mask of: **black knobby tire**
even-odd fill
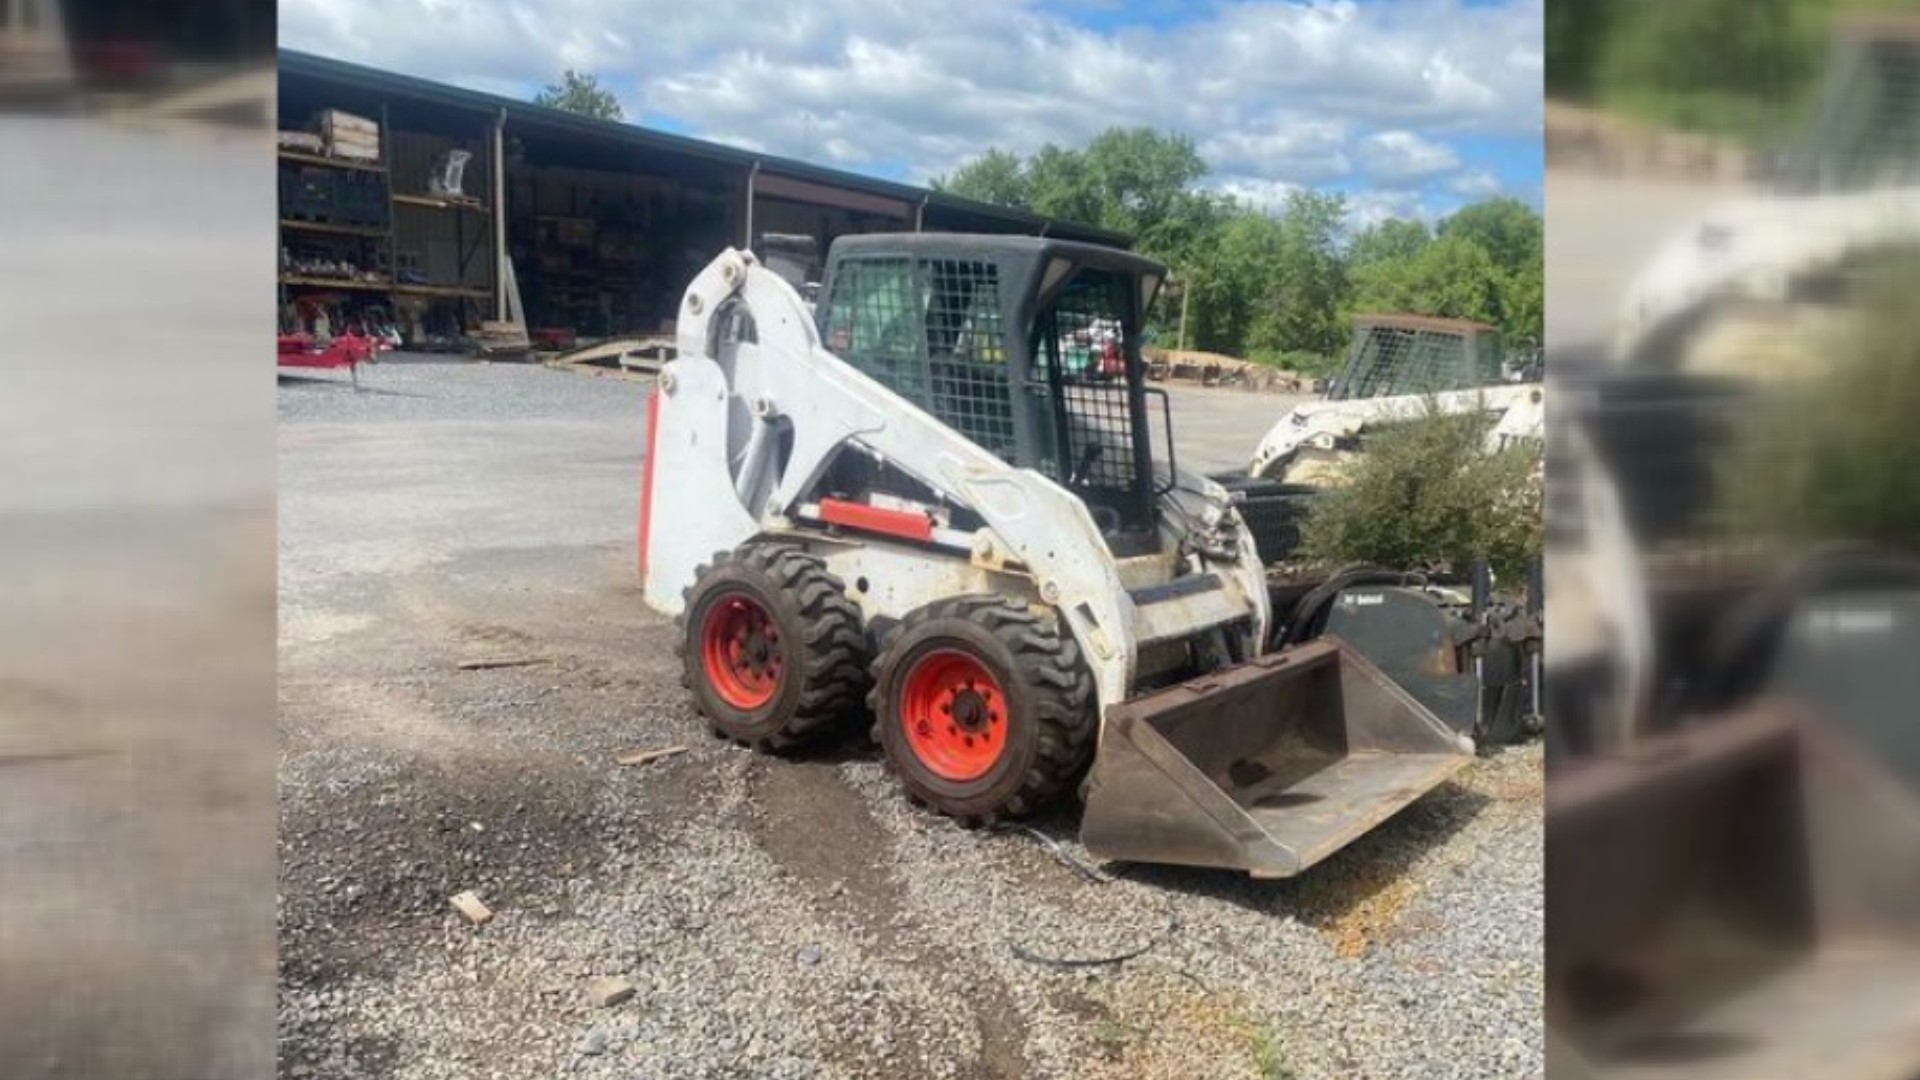
[[[1061,631],[1055,619],[1025,605],[997,596],[967,596],[931,603],[886,630],[867,704],[875,719],[873,734],[911,799],[974,826],[1031,815],[1078,780],[1091,759],[1097,725],[1097,701],[1093,679],[1073,638]],[[917,750],[907,730],[909,690],[933,665],[950,662],[957,655],[984,667],[1005,705],[994,718],[1005,727],[991,765],[980,775],[961,778],[942,774]]]
[[[715,556],[712,565],[699,568],[694,584],[683,593],[683,612],[677,619],[676,653],[682,663],[683,682],[717,735],[762,750],[780,750],[836,732],[845,721],[858,715],[868,683],[869,650],[858,607],[847,597],[844,583],[827,571],[823,561],[798,547],[779,543],[755,543]],[[723,605],[737,610],[758,606],[770,631],[763,653],[778,673],[762,681],[773,686],[764,701],[729,700],[730,680],[710,668],[705,635]]]

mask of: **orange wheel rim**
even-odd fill
[[[916,661],[904,678],[900,719],[908,745],[917,759],[936,776],[955,783],[976,780],[990,772],[1006,751],[1009,703],[1002,685],[978,659],[959,650],[943,649],[928,653]]]
[[[707,681],[728,705],[741,711],[754,711],[770,703],[779,691],[785,667],[778,628],[766,607],[750,596],[734,592],[718,598],[707,609],[700,632],[702,658]]]

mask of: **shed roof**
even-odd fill
[[[509,123],[549,133],[617,141],[670,153],[686,155],[852,190],[1018,224],[1059,237],[1119,247],[1131,247],[1130,236],[1083,223],[1059,219],[937,191],[647,128],[621,121],[602,120],[510,98],[284,48],[278,53],[281,78],[344,85],[359,93],[414,100],[485,116],[505,115]]]

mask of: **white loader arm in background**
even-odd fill
[[[1898,187],[1856,193],[1761,197],[1743,200],[1715,209],[1668,242],[1629,287],[1615,332],[1612,361],[1620,367],[1644,363],[1648,351],[1664,335],[1723,299],[1784,303],[1790,299],[1795,282],[1842,268],[1854,258],[1891,247],[1920,244],[1920,187]]]
[[[1283,479],[1292,463],[1305,451],[1334,451],[1369,429],[1422,416],[1431,404],[1447,415],[1482,410],[1499,415],[1499,421],[1489,435],[1490,449],[1542,439],[1544,430],[1544,390],[1540,384],[1490,386],[1427,396],[1413,395],[1310,403],[1296,407],[1270,430],[1257,447],[1248,469],[1249,476]]]

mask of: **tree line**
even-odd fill
[[[1573,0],[1555,0],[1545,8],[1546,86],[1551,97],[1589,102],[1676,127],[1763,141],[1770,139],[1803,116],[1818,85],[1835,16],[1852,12],[1913,11],[1906,0]]]
[[[1210,171],[1189,138],[1145,128],[1114,128],[1078,150],[1048,145],[1028,157],[993,149],[933,185],[958,195],[1115,230],[1134,236],[1136,249],[1168,265],[1174,280],[1149,319],[1156,344],[1223,353],[1317,374],[1330,371],[1347,346],[1354,313],[1408,313],[1478,320],[1500,327],[1510,344],[1540,340],[1544,321],[1543,229],[1540,214],[1518,199],[1496,197],[1467,206],[1432,226],[1419,220],[1390,219],[1354,230],[1343,194],[1305,189],[1291,190],[1280,207],[1269,210],[1201,186]]]
[[[1157,344],[1240,356],[1314,374],[1329,374],[1345,351],[1354,313],[1410,313],[1477,320],[1500,327],[1511,344],[1540,341],[1544,321],[1543,232],[1540,215],[1518,199],[1494,198],[1465,207],[1434,226],[1418,220],[1388,219],[1356,231],[1349,227],[1349,205],[1340,193],[1295,189],[1274,212],[1201,186],[1210,170],[1189,138],[1142,128],[1113,128],[1078,150],[1049,144],[1027,158],[994,148],[933,185],[963,196],[1111,229],[1134,237],[1136,249],[1169,265],[1175,277],[1149,320]],[[592,75],[570,70],[533,99],[538,104],[604,119],[623,118],[617,98]]]

